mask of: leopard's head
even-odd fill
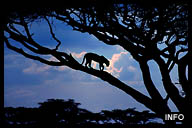
[[[109,60],[107,59],[103,56],[102,55],[103,61],[106,65],[108,67],[110,64]]]

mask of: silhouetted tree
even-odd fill
[[[190,4],[186,1],[181,2],[179,1],[172,2],[168,0],[159,2],[150,2],[150,5],[146,2],[128,0],[126,1],[119,1],[113,0],[107,4],[96,2],[89,2],[83,6],[71,5],[66,5],[62,8],[39,8],[27,9],[9,10],[6,19],[7,22],[4,28],[5,33],[4,38],[7,47],[27,57],[52,66],[67,66],[73,69],[82,71],[95,76],[103,80],[120,89],[132,97],[137,101],[153,111],[161,117],[164,118],[164,113],[170,113],[171,111],[167,103],[168,99],[171,99],[179,111],[180,112],[185,114],[185,121],[190,118],[189,113],[192,113],[192,97],[191,76],[187,77],[187,73],[190,74],[192,70],[188,70],[187,66],[191,69],[189,62],[191,55],[188,48],[191,46],[189,32],[190,29],[189,16],[191,12]],[[58,50],[58,49],[62,42],[58,39],[53,31],[52,26],[51,19],[65,22],[75,30],[83,33],[86,32],[93,35],[101,41],[109,45],[119,45],[129,52],[138,63],[142,73],[144,85],[150,96],[147,96],[131,87],[105,71],[101,71],[94,69],[90,69],[81,65],[69,54]],[[39,21],[43,20],[46,21],[49,27],[51,36],[57,43],[56,47],[53,49],[43,46],[33,38],[33,33],[30,32],[30,24],[39,20]],[[150,68],[148,64],[149,61],[153,61],[158,65],[161,76],[163,86],[167,94],[167,97],[163,97],[157,89],[151,77]],[[171,79],[170,73],[172,70],[175,66],[178,73],[179,84],[181,88],[180,91],[176,86],[176,82]],[[42,56],[47,55],[55,57],[57,61],[48,60]],[[25,48],[14,45],[13,40],[18,42],[24,46]],[[179,94],[182,90],[183,95]]]
[[[150,119],[152,120],[158,117],[154,114],[152,113],[148,113],[150,112],[148,111],[139,112],[134,109],[136,108],[128,108],[130,109],[123,110],[117,109],[110,111],[103,110],[102,113],[104,115],[105,119],[105,121],[109,122],[111,121],[115,121],[113,122],[126,125],[135,124],[147,124]]]
[[[75,103],[74,100],[69,99],[68,101],[63,100],[59,99],[48,99],[47,101],[40,103],[38,108],[27,108],[21,107],[15,108],[9,107],[5,108],[5,119],[7,123],[6,123],[8,128],[11,127],[17,128],[18,127],[32,128],[32,127],[36,128],[37,127],[56,127],[60,128],[67,127],[98,127],[103,126],[101,127],[118,126],[132,126],[138,124],[148,124],[145,122],[150,122],[148,123],[154,122],[153,118],[157,118],[158,117],[154,114],[147,112],[149,111],[139,112],[134,109],[135,108],[131,108],[124,110],[117,109],[110,111],[104,110],[98,113],[93,113],[85,109],[79,108],[80,103]]]
[[[5,108],[5,121],[7,125],[5,126],[8,128],[10,127],[8,126],[15,127],[23,127],[25,126],[29,128],[30,127],[35,127],[38,122],[39,111],[38,108],[28,108],[20,107],[16,108],[9,107]]]
[[[41,116],[42,116],[40,119],[41,124],[43,121],[44,125],[47,125],[47,123],[51,123],[48,125],[52,125],[53,127],[58,126],[58,123],[62,123],[71,127],[72,127],[78,123],[79,123],[78,115],[80,111],[81,110],[77,107],[81,104],[77,103],[75,103],[73,99],[72,101],[71,99],[67,101],[61,100],[49,99],[47,102],[39,103],[40,105],[39,110],[40,108]]]

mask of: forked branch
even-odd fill
[[[59,50],[58,49],[61,44],[61,41],[56,37],[53,31],[51,24],[46,16],[44,17],[47,22],[49,26],[50,32],[52,36],[53,39],[57,42],[58,42],[57,46],[56,46],[55,50]]]

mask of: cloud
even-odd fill
[[[15,69],[16,68],[21,69],[27,66],[31,65],[29,60],[25,59],[26,58],[19,54],[7,54],[5,53],[4,59],[4,63],[5,67],[3,68],[10,69]]]
[[[80,53],[79,54],[74,52],[71,53],[73,57],[75,57],[79,59],[80,57],[81,59],[83,55],[87,53],[87,52],[84,51]]]
[[[121,53],[113,54],[113,55],[111,59],[110,60],[110,65],[111,66],[107,67],[107,71],[110,73],[114,74],[115,76],[119,77],[119,73],[122,72],[123,68],[122,66],[120,69],[119,69],[115,67],[115,63],[117,63],[120,59],[122,54],[128,54],[128,52],[119,52]]]
[[[31,74],[36,74],[48,71],[51,67],[52,66],[46,65],[41,66],[36,63],[32,61],[31,65],[28,67],[24,69],[23,70],[24,73]]]
[[[21,89],[20,90],[16,90],[15,93],[15,95],[24,97],[29,96],[35,95],[33,94],[35,93],[29,90]]]
[[[15,87],[17,88],[12,88],[6,89],[6,92],[5,97],[22,98],[20,97],[30,97],[35,95],[35,92],[32,91],[28,88],[23,88],[25,89],[21,88],[19,88]]]
[[[30,66],[24,69],[23,70],[24,73],[31,74],[47,73],[48,73],[49,70],[52,69],[59,71],[63,71],[71,69],[70,68],[66,66],[61,66],[55,67],[43,64],[38,64],[34,61],[31,61]],[[58,62],[58,61],[55,57],[51,56],[48,60],[47,58],[48,61],[53,61]],[[74,56],[79,57],[83,55],[85,53],[83,52],[79,54],[78,54],[74,52],[73,51]]]
[[[44,64],[40,63],[42,64],[37,64],[37,62],[33,60],[30,60],[30,66],[23,69],[23,72],[29,74],[34,74],[45,73],[49,73],[46,71],[48,71],[52,68],[54,67]],[[48,60],[47,58],[48,61],[53,61],[58,62],[58,61],[55,57],[51,56]]]
[[[30,64],[32,65],[28,67],[24,69],[23,68],[23,72],[27,74],[34,74],[45,73],[46,74],[52,69],[59,71],[63,71],[70,70],[70,68],[66,66],[61,66],[55,67],[47,65],[45,65],[43,64],[42,66],[37,64],[37,63],[34,62]]]
[[[137,69],[133,66],[131,65],[127,67],[128,71],[133,72],[135,72]]]
[[[31,74],[48,73],[51,69],[62,72],[63,71],[71,72],[73,74],[74,71],[70,68],[66,66],[59,66],[55,67],[43,64],[37,64],[36,62],[32,61],[31,62],[30,66],[24,69],[23,70],[24,73]],[[122,57],[122,55],[126,55],[129,53],[125,51],[121,51],[120,53],[116,53],[112,55],[111,59],[109,59],[110,63],[109,67],[106,67],[106,71],[117,77],[119,77],[121,72],[123,71],[123,67],[125,67],[124,63],[121,63],[122,66],[119,68],[116,67],[118,62],[120,62],[120,60]],[[79,53],[73,52],[71,52],[72,56],[73,56],[78,59],[80,59],[88,52],[83,51]],[[132,72],[136,72],[137,69],[134,66],[130,65],[127,68],[128,71]],[[98,63],[94,61],[92,61],[92,66],[95,70],[97,67]],[[52,61],[58,61],[55,57],[51,57],[47,60]],[[128,60],[132,61],[132,60],[131,56],[129,56]]]
[[[122,51],[120,52],[125,51],[124,48],[119,45],[117,45],[116,48],[117,51]]]
[[[22,73],[31,74],[38,74],[42,73],[47,74],[52,70],[55,70],[61,72],[63,71],[74,72],[72,69],[66,66],[51,66],[43,64],[38,64],[36,61],[30,60],[31,61],[29,66],[28,66],[22,70],[24,72]],[[73,55],[72,56],[78,59],[82,58],[84,54],[88,53],[84,51],[83,51],[79,53],[73,52],[69,52]],[[58,62],[58,61],[55,57],[52,56],[46,60],[53,61]],[[96,61],[94,64],[94,67],[96,67]]]

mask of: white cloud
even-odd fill
[[[41,66],[34,62],[32,62],[30,66],[24,69],[23,70],[24,73],[31,74],[36,74],[40,73],[45,72],[51,68],[51,66],[47,65],[45,65]]]
[[[128,71],[133,72],[135,72],[137,69],[133,66],[131,65],[127,67]]]
[[[61,71],[70,70],[70,68],[66,66],[61,66],[53,68],[58,71]]]
[[[44,64],[40,63],[42,64],[37,64],[37,62],[33,60],[30,60],[30,66],[23,69],[23,72],[29,74],[35,74],[44,73],[48,73],[48,71],[52,68],[54,67]],[[58,62],[58,60],[54,57],[52,56],[47,60],[52,61]]]
[[[110,66],[108,67],[106,67],[108,72],[111,73],[117,77],[119,77],[119,73],[122,72],[123,68],[122,66],[120,69],[119,69],[115,67],[115,63],[117,63],[120,59],[122,54],[128,54],[128,52],[119,52],[121,53],[113,54],[113,55],[111,59],[110,60]]]
[[[13,87],[15,88],[11,88],[7,89],[6,87],[6,92],[5,97],[22,98],[20,97],[31,97],[35,95],[35,92],[31,91],[30,89],[26,87],[27,88],[19,88],[15,87],[17,88]]]
[[[26,59],[22,55],[18,54],[6,54],[5,52],[4,60],[5,68],[24,68],[22,67],[30,65],[30,61]]]
[[[15,93],[15,95],[26,97],[27,96],[31,96],[35,94],[32,92],[33,91],[22,89],[18,90],[16,90]]]
[[[77,58],[79,58],[77,59],[82,58],[83,55],[87,53],[87,52],[84,51],[80,53],[71,52],[72,56]]]
[[[124,48],[119,45],[117,45],[116,48],[116,50],[121,52],[124,51],[125,51]]]
[[[48,73],[49,70],[52,69],[59,71],[64,71],[72,69],[66,66],[59,66],[55,67],[43,64],[39,65],[35,62],[33,61],[31,61],[30,66],[24,69],[23,70],[24,73],[31,74],[46,73]],[[72,55],[78,58],[80,58],[87,52],[82,52],[78,54],[79,53],[72,52]],[[52,61],[58,62],[58,60],[54,57],[52,56],[47,60]]]

